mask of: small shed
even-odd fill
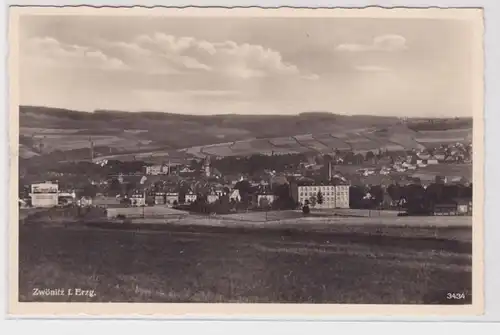
[[[457,207],[457,203],[453,203],[449,202],[451,203],[446,203],[436,204],[434,207],[434,215],[439,216],[445,216],[456,215],[458,214]]]

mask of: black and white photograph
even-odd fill
[[[140,313],[140,306],[182,305],[187,312],[191,306],[206,306],[204,310],[240,310],[243,305],[261,313],[268,306],[313,306],[317,312],[321,306],[380,306],[371,312],[382,313],[390,307],[449,307],[449,313],[482,310],[483,121],[482,12],[477,9],[360,9],[170,8],[10,7],[10,29],[11,165],[17,179],[11,178],[11,252],[11,301],[17,311],[39,307],[42,313],[74,306],[127,305],[128,311]]]

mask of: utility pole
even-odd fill
[[[43,136],[40,141],[39,146],[39,150],[40,154],[42,154],[45,147],[45,142],[44,144],[45,138],[45,136]]]
[[[89,136],[90,152],[91,162],[93,162],[94,158],[94,145],[91,137]]]

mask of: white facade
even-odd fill
[[[310,200],[313,195],[316,199],[320,191],[323,198],[323,203],[321,204],[316,203],[315,208],[349,208],[349,185],[314,185],[312,186],[298,186],[298,203],[304,204],[306,200]]]
[[[207,201],[209,204],[212,203],[216,202],[219,198],[219,195],[215,194],[209,194],[207,197]]]
[[[187,193],[185,196],[185,202],[190,203],[194,202],[195,200],[196,202],[197,196],[197,195],[193,193]]]
[[[53,207],[58,205],[59,193],[58,184],[49,182],[33,184],[31,186],[31,194],[30,192],[32,207]]]
[[[130,198],[131,206],[138,206],[136,207],[145,206],[146,204],[146,202],[145,195],[141,194],[133,194]]]
[[[91,197],[83,196],[78,202],[79,205],[83,207],[90,206],[92,205],[92,199]]]
[[[162,175],[167,174],[169,173],[169,169],[168,166],[164,165],[154,165],[150,166],[146,166],[145,171],[147,175]]]
[[[233,189],[229,195],[230,202],[232,200],[239,202],[241,201],[241,197],[238,189]]]
[[[267,202],[270,206],[275,200],[275,195],[273,194],[257,194],[257,203],[260,208],[261,205],[261,201],[265,201],[261,199],[267,199]]]

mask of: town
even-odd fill
[[[400,215],[472,215],[472,182],[466,173],[472,167],[472,144],[457,143],[424,150],[393,151],[383,150],[369,151],[363,154],[337,150],[329,154],[310,153],[261,155],[195,158],[174,162],[168,161],[158,164],[139,161],[120,161],[95,158],[87,161],[58,163],[43,174],[38,167],[33,173],[36,177],[29,178],[29,168],[21,173],[19,207],[24,208],[85,207],[96,207],[105,209],[109,217],[146,216],[140,207],[171,208],[192,212],[222,214],[244,211],[301,210],[305,215],[315,210],[337,209],[398,211]],[[147,211],[152,215],[161,216],[161,211]],[[336,212],[349,215],[349,210]],[[130,210],[131,206],[139,209],[134,212]]]

